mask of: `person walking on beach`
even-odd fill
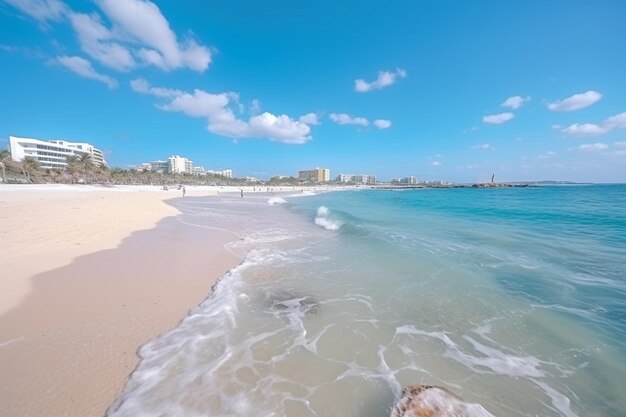
[[[186,189],[183,185],[182,190],[183,197],[185,197],[186,191]]]
[[[241,193],[241,197],[242,199],[244,195],[243,190],[244,189],[240,189]]]

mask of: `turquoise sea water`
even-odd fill
[[[246,260],[222,279],[213,294],[175,328],[140,348],[141,361],[124,392],[109,411],[109,416],[386,416],[403,386],[419,383],[442,385],[459,394],[469,405],[462,415],[531,416],[623,416],[626,412],[626,185],[597,185],[514,189],[435,189],[400,191],[368,190],[285,196],[284,200],[263,196],[179,199],[180,222],[209,229],[218,227],[236,231],[241,238],[227,247]]]

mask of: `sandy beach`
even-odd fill
[[[50,186],[0,186],[0,233],[2,237],[0,295],[0,416],[102,416],[121,389],[137,362],[136,349],[148,340],[175,325],[192,308],[205,298],[214,282],[240,260],[223,249],[224,244],[237,238],[230,233],[191,228],[175,220],[177,210],[165,201],[182,195],[176,191],[162,191],[155,187],[117,188]],[[188,189],[187,196],[216,194],[215,189]]]

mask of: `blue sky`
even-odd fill
[[[72,1],[50,0],[0,0],[0,92],[0,146],[5,147],[8,135],[90,142],[105,151],[110,165],[123,167],[180,154],[209,169],[233,169],[236,175],[295,175],[299,169],[321,166],[330,168],[333,177],[340,173],[368,173],[383,179],[412,175],[425,179],[471,182],[489,180],[493,172],[500,181],[551,179],[626,183],[626,2],[622,0],[453,1],[449,0],[381,1],[229,1],[225,2],[121,0]]]

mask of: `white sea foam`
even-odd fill
[[[270,199],[269,197],[268,204],[271,205],[276,205],[285,204],[286,202],[286,200],[280,197],[271,197]]]
[[[315,224],[324,228],[328,230],[337,230],[341,227],[343,223],[337,220],[329,218],[330,212],[328,208],[324,206],[320,206],[317,211],[317,215],[315,219]]]
[[[448,357],[466,366],[476,372],[480,373],[491,372],[500,375],[504,375],[514,377],[542,377],[546,375],[540,368],[542,362],[533,356],[516,356],[482,344],[468,336],[463,336],[481,356],[471,354],[466,352],[446,334],[443,332],[430,332],[421,330],[409,325],[397,327],[396,334],[402,334],[415,335],[433,338],[440,340],[445,346],[444,356]]]
[[[306,190],[308,191],[303,191],[299,193],[288,195],[287,197],[291,198],[298,197],[308,197],[318,195],[314,192],[310,191]]]

